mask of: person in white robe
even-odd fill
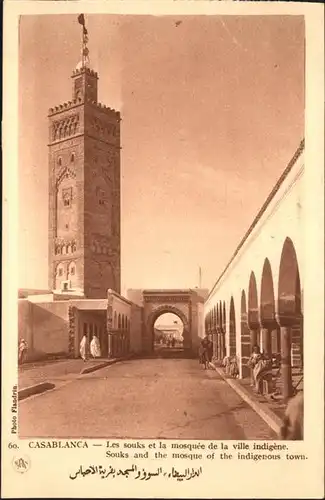
[[[18,362],[19,360],[19,364],[23,364],[24,361],[27,353],[28,347],[28,345],[25,339],[21,339],[19,343],[18,351],[19,357]]]
[[[95,335],[94,334],[90,344],[90,352],[93,358],[96,358],[101,357],[101,352],[100,343],[98,337]]]
[[[84,362],[86,361],[86,352],[87,340],[87,336],[84,334],[81,340],[80,345],[80,355]]]

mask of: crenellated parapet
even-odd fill
[[[91,104],[96,106],[96,107],[104,112],[108,113],[109,114],[113,114],[117,117],[115,118],[119,118],[119,121],[121,121],[120,114],[120,112],[115,110],[114,108],[111,108],[105,105],[106,104],[92,102]]]
[[[83,104],[83,99],[81,98],[77,98],[79,99],[74,99],[63,103],[53,107],[49,108],[48,112],[48,116],[50,117],[54,115],[73,108],[82,104]]]
[[[74,69],[72,74],[73,76],[73,77],[85,74],[89,74],[88,75],[96,78],[97,80],[98,78],[98,73],[88,67],[84,66],[79,68],[78,67]]]
[[[56,114],[61,113],[70,109],[72,109],[85,103],[85,100],[81,97],[68,101],[53,107],[49,108],[48,112],[48,116],[50,117]],[[92,106],[110,115],[114,114],[114,115],[121,120],[120,116],[120,112],[106,105],[95,101],[91,101],[87,100],[87,104]]]

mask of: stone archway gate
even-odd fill
[[[190,352],[197,353],[199,342],[204,335],[204,299],[199,293],[192,289],[166,289],[152,290],[143,290],[143,319],[142,342],[142,352],[147,353],[153,352],[154,346],[154,323],[159,316],[165,313],[173,313],[179,317],[183,323],[184,327],[183,335],[184,341],[184,349]]]

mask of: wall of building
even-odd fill
[[[130,335],[130,349],[132,353],[140,353],[142,350],[142,340],[143,318],[143,308],[135,304],[132,304],[131,309]]]
[[[270,203],[260,220],[247,239],[237,255],[233,260],[224,274],[210,294],[206,302],[206,311],[211,309],[222,294],[224,300],[228,300],[229,304],[231,296],[238,289],[240,293],[236,301],[236,310],[240,305],[240,294],[243,288],[247,295],[251,270],[255,273],[257,289],[260,290],[261,286],[263,266],[266,258],[270,261],[272,270],[275,300],[277,300],[281,254],[286,237],[293,241],[297,256],[300,274],[303,276],[303,204],[303,165],[300,163],[292,170],[275,197]]]
[[[198,325],[198,305],[195,296],[191,296],[191,303],[189,311],[190,327],[190,336],[187,347],[192,349],[192,353],[196,353],[198,349],[200,338],[199,340]],[[184,343],[184,347],[186,347],[185,341]]]
[[[128,289],[126,292],[127,299],[133,303],[139,305],[137,306],[143,307],[144,301],[143,297],[143,293],[144,289]]]
[[[200,342],[203,337],[205,333],[204,328],[204,302],[202,297],[193,294],[191,298],[191,345],[193,353],[197,354]]]
[[[62,281],[71,279],[73,288],[79,290],[83,290],[84,276],[84,261],[83,256],[84,236],[84,177],[83,173],[84,153],[83,140],[80,134],[82,127],[82,119],[83,115],[78,107],[78,114],[80,121],[76,137],[70,137],[52,142],[49,152],[49,285],[51,289],[60,289]],[[69,206],[65,206],[63,200],[64,193],[61,188],[71,189]],[[63,112],[64,117],[55,113],[50,119],[51,123],[67,118]],[[71,262],[75,263],[74,274],[69,273],[68,267]],[[57,195],[57,185],[59,190]]]
[[[43,295],[51,295],[52,291],[51,290],[37,289],[19,289],[18,292],[18,298],[20,299],[27,298],[30,296],[36,295],[40,296],[39,295],[45,296]]]
[[[198,335],[199,339],[201,339],[205,336],[204,319],[204,303],[199,303],[197,304],[198,316]]]
[[[230,355],[230,309],[231,299],[233,299],[235,316],[236,354],[240,359],[241,339],[241,307],[242,291],[246,295],[246,310],[249,294],[249,284],[251,273],[254,273],[256,280],[258,307],[260,309],[263,270],[266,259],[270,262],[273,282],[275,306],[277,313],[281,255],[287,237],[292,241],[296,254],[299,269],[301,289],[303,295],[303,271],[304,267],[303,256],[304,251],[303,240],[304,168],[304,159],[302,154],[281,183],[277,185],[277,190],[266,206],[246,239],[228,265],[210,293],[205,305],[205,314],[209,313],[221,303],[225,302],[226,315],[225,322],[227,355]]]
[[[128,300],[117,294],[113,293],[113,301],[112,305],[113,309],[113,329],[118,329],[118,319],[120,315],[120,321],[122,321],[122,317],[123,317],[127,319],[127,323],[130,324],[131,312],[132,303],[128,301]]]
[[[132,304],[126,299],[118,294],[110,288],[107,292],[107,323],[108,345],[108,355],[112,358],[122,358],[130,353],[131,340],[130,337],[130,328],[131,308]]]
[[[26,299],[18,300],[18,305],[19,337],[25,339],[29,345],[28,356],[28,360],[39,359],[52,355],[68,355],[69,351],[69,328],[68,313],[69,303],[66,301],[41,303],[32,303]]]
[[[18,335],[19,339],[25,339],[27,342],[30,349],[32,349],[33,343],[33,336],[32,319],[31,314],[32,304],[26,299],[18,299]]]
[[[86,107],[86,119],[101,124],[101,128],[107,130],[101,141],[85,136],[85,163],[87,167],[85,171],[85,185],[89,187],[85,191],[85,212],[84,216],[85,230],[85,296],[93,298],[104,298],[108,289],[112,289],[118,293],[120,292],[120,206],[116,201],[116,191],[120,196],[119,187],[119,165],[116,159],[118,155],[114,136],[112,139],[112,131],[114,127],[119,128],[119,119],[115,112],[110,116],[109,112],[104,113],[99,109]],[[94,136],[99,137],[99,131]]]

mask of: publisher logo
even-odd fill
[[[15,472],[23,473],[27,472],[29,470],[31,463],[30,465],[30,460],[28,456],[24,456],[20,455],[15,457],[14,458],[12,462],[13,468],[17,471]]]

